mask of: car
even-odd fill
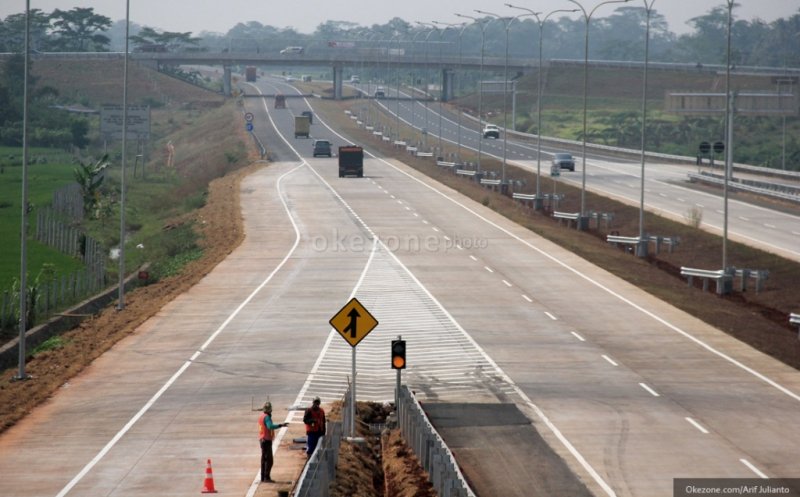
[[[280,51],[281,56],[282,55],[300,55],[304,54],[304,47],[296,46],[290,46]]]
[[[357,75],[351,75],[350,82],[352,84],[356,84],[360,83],[360,77]]]
[[[555,153],[553,160],[553,165],[558,167],[560,169],[567,169],[574,172],[575,170],[575,161],[572,155],[568,153]]]
[[[483,138],[490,138],[499,139],[500,135],[500,131],[497,125],[491,124],[486,124],[482,132]]]
[[[309,124],[313,124],[313,112],[311,111],[302,111],[300,115],[305,116],[309,118]]]
[[[313,144],[313,157],[322,156],[332,157],[332,147],[330,141],[322,139],[316,139]]]

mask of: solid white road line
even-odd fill
[[[552,320],[557,320],[557,317],[556,317],[551,313],[547,311],[545,311],[545,314]]]
[[[576,338],[582,342],[584,342],[587,340],[575,331],[572,331],[571,334],[576,337]]]
[[[524,294],[522,294],[522,297],[527,301],[530,303],[532,303],[533,302],[531,298]]]
[[[602,357],[613,366],[618,366],[618,364],[607,355],[603,354]]]

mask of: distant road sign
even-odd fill
[[[254,120],[254,116],[253,113],[249,112],[248,112],[246,113],[245,114],[245,119],[247,122],[251,122]]]
[[[148,140],[150,131],[150,107],[147,105],[129,105],[127,115],[127,138],[135,140]],[[101,134],[112,139],[118,140],[122,140],[123,116],[123,109],[122,105],[114,104],[102,104],[101,111],[100,130]]]
[[[718,141],[713,144],[713,149],[715,153],[719,154],[723,153],[725,149],[725,145],[724,142]]]
[[[360,302],[354,297],[338,312],[328,321],[331,325],[353,348],[374,329],[379,323]]]
[[[703,154],[707,154],[711,151],[711,146],[709,142],[705,141],[699,144],[699,152]]]
[[[246,128],[248,132],[252,132],[254,128],[254,125],[250,122],[249,121],[246,125]]]

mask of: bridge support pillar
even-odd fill
[[[455,84],[454,86],[455,74],[452,69],[443,69],[442,71],[441,80],[442,84],[441,88],[442,88],[441,98],[443,102],[449,101],[455,97]]]
[[[340,65],[333,65],[333,94],[335,100],[341,100],[343,95],[343,67]]]
[[[232,96],[232,82],[231,67],[226,65],[223,68],[223,94],[226,96]]]

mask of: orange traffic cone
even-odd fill
[[[218,493],[215,489],[211,465],[211,461],[209,458],[207,461],[207,467],[205,473],[204,487],[201,493]]]

